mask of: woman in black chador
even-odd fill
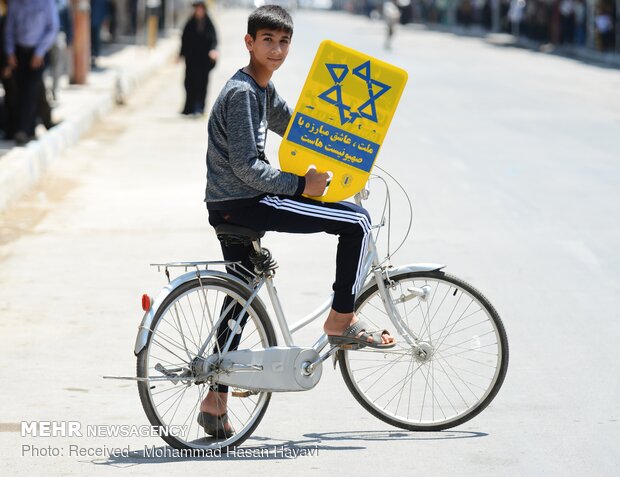
[[[185,81],[186,99],[182,114],[189,115],[195,114],[200,115],[204,113],[209,72],[214,68],[218,54],[216,50],[217,42],[215,29],[207,13],[204,1],[193,1],[194,13],[185,26],[183,31],[180,56],[185,59],[186,69]]]

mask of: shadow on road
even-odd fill
[[[90,461],[95,465],[100,465],[116,467],[129,467],[137,465],[169,463],[179,461],[217,461],[221,460],[232,461],[240,460],[261,461],[278,461],[296,459],[302,457],[315,457],[324,452],[333,451],[363,451],[367,449],[363,442],[376,441],[413,441],[446,440],[478,438],[488,436],[485,432],[463,431],[421,432],[399,431],[349,431],[322,433],[311,433],[303,435],[306,439],[283,441],[278,441],[268,437],[252,436],[243,447],[232,447],[226,450],[215,449],[194,453],[190,451],[181,451],[168,446],[146,446],[141,450],[134,450],[121,455],[111,455],[105,459],[97,459]],[[262,446],[255,441],[263,441]],[[352,440],[356,445],[349,444]]]
[[[489,435],[483,432],[465,431],[416,432],[411,432],[403,430],[390,430],[386,431],[349,431],[322,433],[314,433],[306,434],[303,436],[321,441],[337,441],[341,440],[362,441],[385,441],[389,440],[408,441],[449,440],[485,437]]]

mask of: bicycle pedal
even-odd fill
[[[245,398],[258,393],[253,391],[237,389],[232,391],[231,394],[234,397]]]
[[[356,344],[343,344],[338,347],[342,350],[358,350],[360,347],[360,345]]]
[[[340,351],[336,351],[332,356],[333,365],[334,371],[336,368],[337,363],[340,358]]]

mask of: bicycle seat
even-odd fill
[[[252,241],[260,239],[265,235],[265,231],[258,231],[245,227],[233,224],[221,224],[215,227],[217,237],[222,242],[229,244],[242,244],[247,245]]]

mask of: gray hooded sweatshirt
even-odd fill
[[[286,129],[291,117],[291,110],[282,98],[278,95],[272,82],[265,88],[260,87],[251,76],[239,70],[227,83],[218,97],[212,109],[208,124],[207,175],[206,198],[207,208],[214,210],[226,210],[255,203],[267,194],[294,196],[301,195],[305,186],[305,178],[281,171],[271,166],[264,156],[267,128],[282,136]]]

